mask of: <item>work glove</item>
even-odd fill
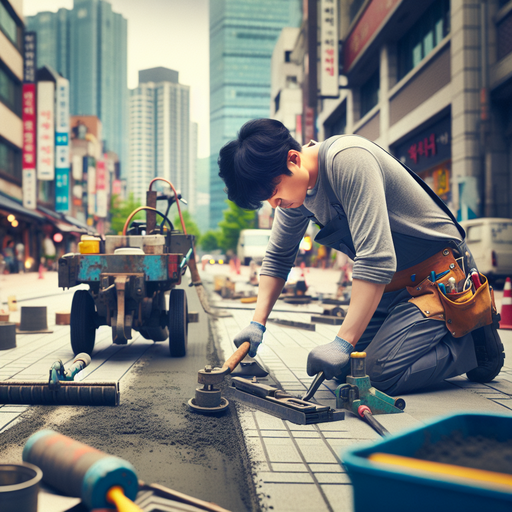
[[[262,343],[263,335],[266,330],[265,326],[259,323],[260,322],[251,321],[249,325],[247,326],[241,331],[236,335],[233,341],[237,348],[244,342],[249,341],[250,343],[250,349],[248,353],[250,357],[255,357],[259,346]]]
[[[307,372],[309,376],[313,376],[322,371],[324,372],[326,379],[330,379],[341,374],[342,369],[347,365],[350,359],[350,355],[354,349],[352,345],[340,337],[336,336],[335,340],[330,343],[316,347],[309,352],[307,363]]]

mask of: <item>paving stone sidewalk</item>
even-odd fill
[[[301,426],[254,409],[243,403],[238,403],[237,407],[245,438],[254,466],[254,477],[263,510],[283,512],[302,510],[345,512],[353,510],[351,482],[342,464],[342,451],[347,447],[380,439],[379,435],[369,426],[349,412],[343,421]],[[457,412],[487,412],[512,413],[512,366],[507,362],[497,379],[487,385],[470,382],[464,375],[451,379],[431,391],[404,396],[407,405],[403,414],[378,415],[378,420],[393,434],[437,417]],[[277,383],[280,388],[296,396],[302,396],[312,380],[305,371],[308,352],[315,346],[332,341],[338,327],[318,323],[314,332],[268,322],[263,344],[260,347],[257,357],[270,372],[269,378]],[[231,339],[252,320],[253,305],[240,305],[240,301],[223,300],[219,297],[213,304],[218,307],[227,307],[233,317],[210,320],[217,342],[228,357],[235,349]],[[319,305],[294,306],[278,301],[271,317],[309,323],[311,314],[318,314]],[[315,272],[313,268],[306,280],[314,292],[334,293],[338,274],[333,271]],[[315,395],[317,402],[335,407],[335,381],[325,381]],[[507,353],[512,353],[512,331],[500,330]],[[247,277],[229,275],[236,282],[237,290],[248,292]],[[203,280],[211,282],[216,269],[210,268]],[[296,308],[296,313],[286,312]]]
[[[254,477],[262,509],[282,512],[302,510],[327,511],[352,511],[352,486],[342,464],[342,450],[357,443],[379,440],[379,436],[361,420],[348,413],[343,421],[302,426],[278,419],[237,401],[237,408],[254,470]],[[46,305],[48,309],[48,324],[54,333],[17,335],[17,348],[0,352],[0,380],[47,379],[49,365],[60,358],[66,365],[73,357],[69,341],[69,326],[55,326],[55,312],[69,310],[74,291],[60,291],[57,286],[57,273],[49,272],[40,281],[35,273],[20,276],[0,276],[0,309],[6,308],[7,295],[16,295],[19,306]],[[392,433],[420,424],[435,417],[459,411],[496,412],[512,413],[512,366],[508,360],[498,378],[490,384],[482,385],[469,382],[465,377],[451,378],[434,391],[404,396],[407,404],[404,413],[378,416],[379,421]],[[314,332],[284,326],[269,322],[264,342],[259,351],[258,359],[270,370],[269,380],[291,394],[301,396],[312,381],[305,371],[307,354],[314,346],[332,341],[337,326],[318,324]],[[92,364],[83,372],[82,379],[111,380],[129,377],[131,366],[154,344],[136,335],[127,346],[112,345],[110,328],[104,326],[97,331],[95,356]],[[234,351],[233,336],[251,320],[254,305],[221,299],[212,294],[213,305],[230,308],[231,318],[209,319],[217,343],[226,358]],[[337,271],[312,269],[305,273],[310,292],[330,294],[336,292]],[[317,314],[322,310],[316,303],[306,306],[295,306],[279,302],[271,316],[301,322],[309,322],[311,313]],[[0,406],[0,433],[14,424],[27,406]],[[335,383],[327,380],[314,396],[322,404],[335,406]],[[229,267],[215,265],[202,272],[206,285],[212,289],[215,273],[229,273]],[[243,267],[244,275],[229,275],[241,290],[255,290],[247,285],[248,269]],[[500,332],[507,354],[512,353],[512,330]],[[11,321],[19,322],[19,310],[11,314]]]

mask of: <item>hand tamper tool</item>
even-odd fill
[[[94,448],[51,430],[42,430],[32,435],[27,441],[24,447],[22,456],[23,460],[39,467],[43,472],[43,481],[49,485],[69,496],[80,497],[86,506],[90,509],[115,509],[119,512],[142,512],[142,509],[133,502],[138,493],[139,485],[134,467],[128,462],[120,458],[109,455]]]
[[[229,401],[221,396],[221,390],[215,387],[223,382],[225,376],[231,373],[248,353],[250,348],[250,342],[244,342],[238,348],[228,359],[221,368],[213,367],[207,364],[204,369],[199,370],[198,375],[198,383],[203,385],[203,387],[196,388],[195,398],[191,398],[188,402],[189,409],[193,412],[204,414],[215,414],[225,411],[229,405]],[[255,367],[250,370],[252,376],[263,377],[269,374],[260,367]],[[258,370],[257,376],[254,370]]]

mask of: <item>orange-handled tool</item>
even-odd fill
[[[107,501],[115,505],[118,512],[143,512],[142,509],[131,500],[125,496],[124,492],[122,487],[118,486],[113,486],[107,493]]]

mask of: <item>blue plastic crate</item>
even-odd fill
[[[427,438],[432,444],[456,430],[461,431],[464,437],[481,435],[495,438],[500,441],[512,441],[512,415],[496,414],[459,413],[439,418],[423,425],[399,434],[393,435],[375,443],[355,446],[343,451],[342,458],[354,487],[354,507],[356,512],[459,512],[512,512],[512,493],[491,488],[477,482],[472,483],[445,481],[443,475],[418,476],[406,468],[394,467],[388,470],[374,464],[366,457],[377,452],[412,457],[424,444]]]

